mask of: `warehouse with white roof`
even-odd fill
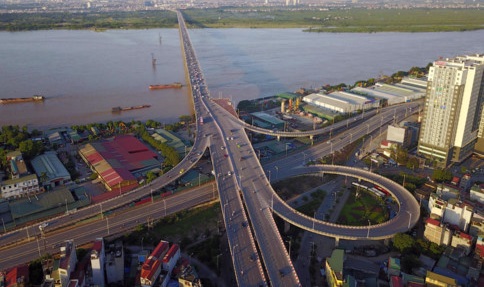
[[[338,91],[328,94],[321,94],[319,93],[311,94],[303,98],[304,102],[335,112],[344,113],[349,113],[364,109],[370,109],[368,108],[378,107],[379,104],[378,101],[367,97],[351,93]]]

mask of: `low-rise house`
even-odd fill
[[[450,198],[446,200],[441,196],[445,195],[443,194],[432,193],[430,197],[429,202],[430,217],[452,225],[458,226],[460,230],[467,231],[469,227],[474,211],[473,206],[470,204],[461,201],[455,198]]]
[[[470,200],[473,201],[480,202],[478,203],[484,204],[484,184],[481,184],[479,185],[476,184],[472,186],[470,190]]]
[[[343,268],[345,257],[344,250],[340,249],[334,249],[332,253],[331,257],[327,258],[325,267],[326,275],[328,286],[333,287],[338,287],[343,286],[344,277],[343,272]]]
[[[180,257],[180,249],[178,245],[177,244],[173,244],[167,252],[163,258],[162,263],[163,261],[163,269],[170,273],[173,269],[177,262]]]
[[[77,261],[77,257],[75,248],[73,240],[68,240],[60,248],[60,257],[54,260],[52,267],[51,275],[47,275],[47,279],[53,278],[54,284],[55,287],[67,287],[70,281],[71,274],[75,268]]]
[[[142,266],[141,271],[140,278],[140,282],[142,287],[153,287],[161,271],[163,257],[165,256],[169,248],[169,243],[165,241],[161,241],[156,247]]]
[[[94,241],[90,256],[90,260],[92,273],[92,283],[98,286],[104,286],[105,282],[105,276],[104,278],[105,270],[105,261],[104,242],[102,238],[99,238]]]
[[[396,276],[399,277],[401,272],[400,258],[389,257],[388,262],[388,277],[391,278],[392,276]]]
[[[24,176],[17,178],[4,181],[0,183],[1,197],[6,199],[17,198],[24,196],[31,195],[38,193],[41,191],[39,184],[38,177],[34,174]]]
[[[454,233],[452,237],[451,244],[452,247],[463,249],[466,255],[469,255],[472,249],[473,239],[470,235],[463,232],[458,231],[454,232]]]
[[[64,185],[71,182],[71,177],[69,173],[57,156],[56,152],[52,151],[48,151],[42,155],[35,157],[31,162],[34,169],[42,185],[48,189],[58,186]]]
[[[8,271],[7,272],[5,278],[5,285],[3,286],[10,287],[25,287],[30,286],[29,283],[29,266],[25,264],[14,267]],[[2,283],[0,281],[0,287]]]
[[[439,245],[449,245],[452,233],[452,232],[448,227],[446,224],[443,224],[439,221],[435,219],[429,218],[425,221],[425,225],[424,238]]]
[[[27,168],[25,161],[24,162],[22,154],[20,151],[16,150],[17,151],[12,151],[6,154],[6,159],[9,164],[10,168],[10,174],[12,179],[15,179],[29,174]]]
[[[442,275],[429,271],[427,271],[426,279],[426,283],[428,287],[438,286],[445,287],[458,287],[457,281],[455,279]]]

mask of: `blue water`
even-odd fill
[[[176,121],[180,115],[192,113],[187,89],[149,91],[148,85],[185,81],[178,29],[151,29],[147,30],[109,30],[105,32],[81,31],[62,31],[0,32],[0,98],[15,97],[29,97],[35,94],[42,94],[48,99],[42,103],[29,103],[0,105],[0,125],[10,124],[27,125],[31,128],[40,128],[116,120],[132,121],[152,119],[167,123]],[[367,34],[345,33],[306,33],[298,29],[196,29],[189,32],[212,96],[232,98],[234,102],[295,90],[301,87],[317,87],[327,84],[352,83],[356,81],[393,73],[399,70],[408,70],[413,66],[424,66],[440,57],[450,57],[470,53],[484,53],[484,31],[432,33],[377,33]],[[111,114],[111,108],[117,106],[133,106],[149,104],[150,108]],[[152,54],[157,60],[157,65],[152,65]],[[162,45],[158,42],[162,34]]]

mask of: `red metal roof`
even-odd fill
[[[431,224],[436,226],[440,226],[440,221],[436,220],[437,219],[427,218],[426,223],[427,224]]]
[[[391,286],[396,287],[403,287],[403,281],[401,277],[397,276],[391,276],[391,284],[392,282]]]
[[[17,282],[18,284],[17,279],[24,277],[24,283],[28,283],[29,281],[29,269],[28,265],[23,264],[25,265],[20,265],[15,267],[8,271],[6,275],[5,282],[7,287],[12,286],[16,286]]]
[[[133,136],[127,135],[115,137],[112,141],[106,142],[101,142],[105,149],[102,153],[105,158],[114,166],[116,165],[114,161],[118,161],[120,165],[119,167],[123,167],[129,171],[136,170],[142,168],[146,165],[145,161],[149,162],[157,158],[157,154],[153,152],[146,146],[136,138]]]
[[[179,246],[177,244],[173,244],[168,251],[164,257],[163,260],[164,263],[168,263],[176,253],[179,249]]]
[[[407,285],[407,287],[425,287],[425,284],[424,283],[412,282],[408,282]]]
[[[155,166],[159,164],[156,153],[152,151],[134,136],[126,135],[118,136],[109,141],[99,142],[88,145],[83,150],[83,154],[92,166],[94,166],[107,185],[112,188],[126,181],[137,181],[132,172],[146,167]]]
[[[484,258],[484,245],[482,245],[476,244],[476,246],[475,251],[478,256],[480,256],[480,258]]]
[[[92,247],[92,250],[94,250],[99,253],[101,252],[103,241],[102,243],[102,239],[100,240],[95,240]]]
[[[472,240],[472,236],[463,232],[460,232],[459,235],[460,237],[466,239],[470,241]]]
[[[145,268],[146,261],[143,265],[143,267],[141,271],[140,278],[144,278],[150,280],[151,282],[155,281],[153,278],[154,274],[161,268],[160,265],[161,264],[159,260],[154,260],[150,266],[150,268]]]
[[[152,256],[158,259],[161,259],[161,256],[168,250],[169,244],[168,242],[164,241],[160,241],[160,242],[150,255],[150,257]]]

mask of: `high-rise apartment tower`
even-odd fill
[[[437,166],[445,167],[454,162],[460,162],[469,156],[473,152],[477,139],[482,110],[484,83],[483,75],[484,67],[484,55],[477,54],[456,57],[451,59],[441,59],[434,62],[429,71],[422,123],[418,146],[418,153],[434,160]]]

